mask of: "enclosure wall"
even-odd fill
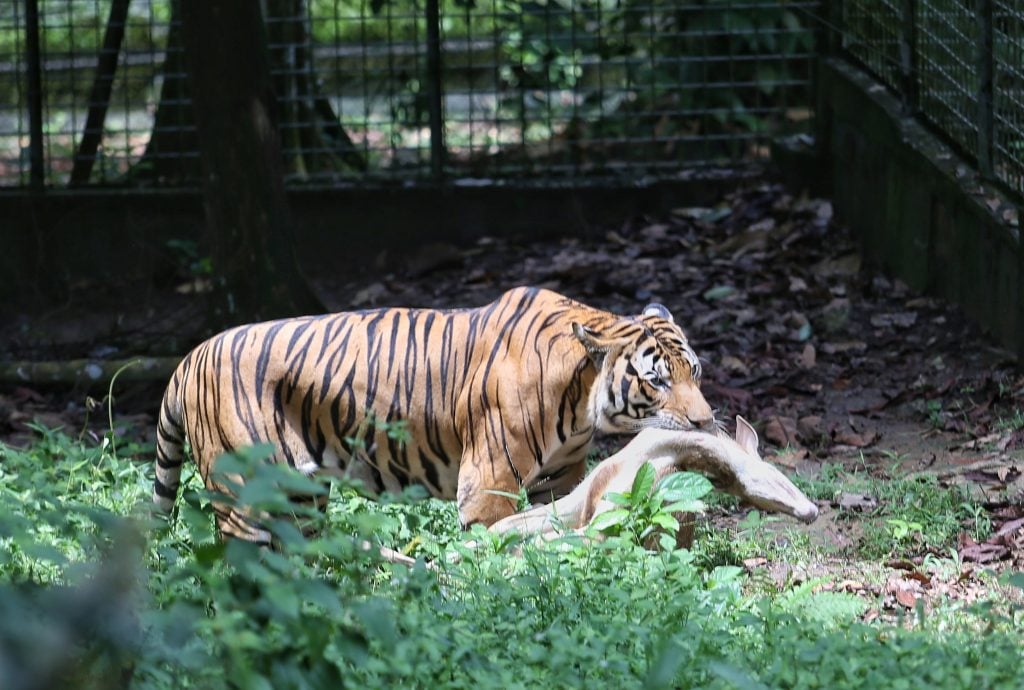
[[[359,273],[373,280],[404,265],[405,255],[431,243],[470,243],[486,235],[526,241],[539,238],[582,236],[602,231],[636,215],[666,213],[677,206],[710,203],[742,181],[730,170],[720,175],[704,174],[682,179],[624,186],[494,185],[457,188],[395,188],[294,190],[288,195],[296,230],[297,248],[303,266],[345,274]],[[41,303],[59,301],[79,283],[122,285],[139,276],[155,282],[174,280],[176,268],[167,249],[169,241],[198,241],[203,233],[202,197],[197,191],[52,192],[40,195],[0,194],[0,276],[0,307],[24,300]]]

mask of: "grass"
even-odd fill
[[[1005,432],[1014,431],[1019,431],[1024,429],[1024,410],[1018,409],[1014,409],[1013,414],[1009,416],[1004,416],[997,420],[995,427],[996,430]]]
[[[796,478],[796,484],[812,499],[838,501],[843,493],[863,495],[875,500],[877,507],[861,512],[849,510],[840,512],[840,520],[857,521],[861,534],[856,554],[863,558],[872,559],[915,556],[946,549],[955,544],[958,534],[966,532],[979,541],[987,538],[991,531],[991,523],[985,510],[970,498],[961,486],[941,486],[934,477],[927,475],[911,478],[869,475],[865,472],[851,472],[836,463],[823,466],[818,477],[811,480]]]
[[[859,621],[869,602],[849,594],[821,590],[822,580],[780,585],[747,574],[738,564],[755,555],[799,565],[817,556],[803,534],[781,532],[773,517],[750,513],[732,532],[705,527],[693,550],[645,550],[638,545],[643,520],[658,514],[656,505],[625,494],[621,503],[630,513],[615,524],[621,535],[596,544],[569,537],[548,545],[521,544],[480,531],[460,533],[453,505],[409,493],[384,502],[369,501],[352,488],[332,485],[329,509],[313,539],[301,536],[288,521],[269,522],[281,546],[273,552],[215,538],[206,493],[193,475],[188,478],[173,522],[148,516],[152,448],[128,443],[87,445],[60,433],[42,430],[38,442],[23,451],[0,446],[0,687],[269,688],[342,687],[507,688],[562,687],[683,688],[1018,688],[1022,635],[1019,611],[1002,600],[973,607],[950,606],[904,627]],[[851,558],[893,549],[891,519],[921,526],[898,549],[946,540],[968,511],[948,490],[927,482],[873,480],[828,468],[804,488],[825,497],[861,480],[877,494],[880,508],[870,519],[890,535],[889,547],[867,540]],[[246,494],[254,507],[280,507],[279,485],[320,490],[242,456],[235,461],[250,466]],[[387,565],[357,544],[362,537],[436,562],[435,570]],[[954,572],[959,564],[944,551],[925,566]]]

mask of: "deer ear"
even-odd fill
[[[674,318],[670,311],[663,305],[659,303],[649,303],[644,309],[641,316],[653,316],[662,318],[674,324]]]
[[[756,457],[760,457],[758,451],[759,440],[756,432],[750,423],[741,416],[737,415],[736,420],[736,430],[735,439],[738,445],[746,451],[747,453]]]

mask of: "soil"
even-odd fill
[[[641,217],[595,232],[593,239],[561,239],[525,244],[506,238],[483,238],[472,246],[428,245],[396,267],[384,257],[392,272],[340,277],[327,267],[309,267],[316,288],[331,311],[382,306],[462,307],[482,305],[512,286],[527,284],[551,288],[592,305],[625,314],[638,312],[649,302],[661,302],[670,309],[704,362],[703,391],[723,419],[740,414],[758,426],[764,456],[803,476],[813,476],[826,463],[839,463],[881,476],[931,472],[945,482],[962,483],[993,512],[1020,505],[1024,490],[1024,378],[1015,369],[1015,360],[950,305],[912,291],[906,285],[862,266],[853,238],[833,220],[830,201],[795,196],[773,182],[747,184],[712,207],[677,208],[667,217]],[[146,308],[87,292],[49,315],[22,315],[0,331],[0,352],[12,357],[125,356],[125,352],[160,352],[199,339],[202,309],[194,291],[203,285],[183,280],[152,300]],[[30,422],[95,436],[104,432],[106,410],[87,410],[99,401],[80,391],[44,391],[27,386],[0,390],[0,442],[23,445],[34,434]],[[128,389],[114,400],[119,433],[151,439],[159,386]],[[833,519],[840,506],[822,505],[822,518],[810,528],[816,539],[835,544],[856,539],[847,522]],[[1003,539],[1008,548],[986,565],[1021,566],[1024,528]],[[602,439],[605,450],[621,445],[622,438]],[[945,587],[972,587],[970,577]],[[996,527],[1009,523],[994,512]]]

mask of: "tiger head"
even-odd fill
[[[640,316],[623,318],[601,325],[573,324],[574,335],[585,347],[598,372],[591,391],[588,410],[597,428],[606,432],[630,433],[649,427],[685,430],[714,428],[714,413],[699,389],[701,367],[683,332],[663,304],[649,304]]]

